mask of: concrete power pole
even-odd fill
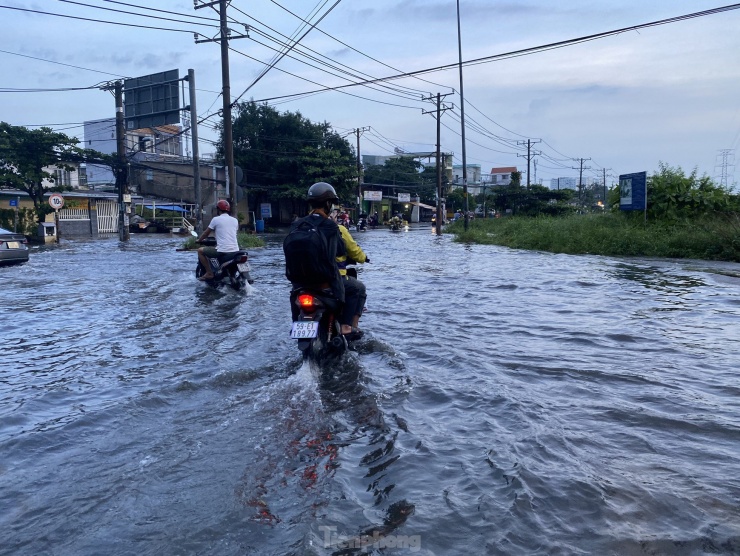
[[[531,146],[540,142],[542,140],[535,141],[531,141],[529,138],[526,142],[527,148],[527,154],[523,155],[517,154],[517,156],[525,157],[527,160],[527,179],[526,186],[528,191],[530,188],[530,164],[534,156],[542,153],[535,151],[531,151]],[[516,143],[519,145],[526,144],[522,141]]]
[[[583,186],[582,175],[584,169],[590,169],[590,167],[583,167],[584,162],[592,158],[581,158],[579,159],[572,159],[580,164],[579,168],[573,167],[571,168],[575,169],[579,169],[579,181],[578,185],[579,197],[579,201],[582,206],[583,200],[582,201]]]
[[[119,239],[124,242],[130,240],[129,221],[127,210],[130,205],[130,199],[127,200],[128,193],[127,184],[127,171],[126,154],[123,100],[123,83],[116,80],[115,85],[116,121],[117,167],[116,176],[116,185],[118,194],[119,214]]]
[[[225,164],[227,171],[227,194],[232,214],[236,214],[235,189],[238,185],[236,181],[233,150],[232,121],[232,106],[230,90],[229,57],[229,39],[248,38],[248,35],[233,35],[227,24],[227,8],[228,0],[214,0],[206,3],[199,0],[194,0],[194,10],[218,5],[218,11],[220,18],[220,29],[219,38],[209,39],[198,39],[196,34],[196,43],[211,42],[219,42],[221,49],[222,86],[223,108],[223,127]],[[247,221],[249,218],[249,212],[247,207]]]
[[[604,209],[607,210],[607,204],[608,200],[607,195],[607,186],[606,179],[607,175],[606,172],[612,169],[610,168],[604,168],[603,171],[603,182],[604,200],[603,205],[604,203]]]
[[[360,134],[366,131],[369,131],[370,127],[365,127],[361,128],[356,128],[355,131],[356,135],[357,153],[357,168],[358,178],[357,201],[358,212],[355,219],[359,220],[359,215],[362,211],[362,185],[363,181],[362,172],[361,156],[360,151]]]
[[[437,92],[436,99],[436,111],[426,111],[422,110],[423,114],[436,113],[436,163],[437,185],[436,222],[436,234],[441,235],[442,224],[444,220],[442,212],[442,200],[441,157],[441,112],[452,108],[450,107],[442,107],[442,99],[449,94],[442,95]],[[430,96],[428,97],[422,97],[422,100],[431,100],[435,98]]]
[[[193,69],[189,69],[187,78],[189,86],[191,132],[193,155],[193,165],[194,187],[195,201],[196,223],[196,230],[199,236],[202,232],[202,198],[201,183],[199,163],[198,127],[196,104],[196,100],[195,77]]]

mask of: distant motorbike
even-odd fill
[[[216,289],[228,285],[237,291],[243,289],[246,283],[252,284],[255,281],[251,278],[250,271],[250,266],[248,260],[248,253],[245,249],[225,255],[220,255],[221,260],[215,257],[209,257],[208,259],[213,271],[214,279],[205,282]],[[195,271],[196,279],[206,274],[206,270],[199,260]],[[216,241],[214,237],[209,237],[198,243],[205,246],[216,246]]]
[[[359,232],[363,232],[367,231],[367,219],[364,217],[360,217],[357,222],[356,229]]]
[[[402,230],[403,226],[403,224],[402,220],[398,217],[393,217],[389,223],[390,230],[395,232],[400,231]]]

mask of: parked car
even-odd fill
[[[29,254],[26,237],[22,234],[12,232],[0,227],[0,264],[13,264],[27,262],[29,258]]]

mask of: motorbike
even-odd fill
[[[209,257],[208,259],[213,271],[214,279],[205,281],[207,284],[218,289],[225,285],[228,285],[237,291],[243,289],[246,283],[253,284],[254,282],[250,274],[250,266],[248,260],[248,252],[245,250],[241,250],[229,254],[228,258],[220,260],[215,257]],[[206,270],[199,260],[196,267],[195,274],[197,279],[206,274]],[[198,243],[205,246],[215,246],[216,242],[215,238],[209,237]]]
[[[346,338],[342,336],[339,315],[340,304],[332,295],[330,290],[324,290],[302,287],[291,290],[291,303],[295,308],[293,312],[294,316],[291,332],[291,338],[297,340],[298,348],[303,354],[303,358],[319,361],[332,356],[339,356],[347,349],[348,345]]]
[[[363,232],[367,231],[367,219],[364,217],[360,217],[357,222],[356,229],[359,232]]]
[[[291,338],[298,340],[298,348],[303,354],[304,359],[322,361],[340,356],[352,345],[354,341],[341,334],[340,313],[341,306],[334,297],[329,289],[319,289],[307,287],[299,287],[291,291],[291,305],[295,308],[293,314],[294,318],[291,331]],[[357,278],[357,268],[349,265],[346,269],[348,275]]]
[[[389,223],[390,230],[395,232],[400,231],[401,231],[403,227],[403,223],[400,218],[396,217],[393,217]]]

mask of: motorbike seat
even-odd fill
[[[224,264],[232,260],[245,251],[236,251],[234,252],[217,253],[219,254],[217,256],[219,263]]]

